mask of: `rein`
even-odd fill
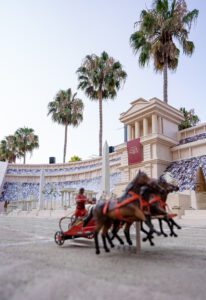
[[[115,207],[110,211],[112,211],[113,210],[115,215],[118,220],[128,221],[128,219],[127,218],[123,218],[122,214],[120,212],[120,208],[124,207],[125,206],[138,200],[139,200],[139,208],[143,211],[147,210],[148,213],[150,213],[150,206],[154,203],[159,203],[161,207],[164,207],[165,209],[166,204],[161,198],[160,196],[153,195],[152,199],[149,201],[147,201],[138,194],[132,191],[130,191],[127,193],[131,196],[119,203],[116,203]],[[110,202],[110,200],[109,200],[105,202],[105,203],[102,210],[104,216],[107,213]]]
[[[117,203],[114,208],[113,210],[118,211],[119,214],[119,208],[120,208],[129,204],[136,201],[137,200],[141,200],[141,199],[140,195],[137,194],[131,191],[129,191],[128,194],[132,196],[124,200],[120,203]],[[104,215],[106,214],[109,206],[109,199],[104,205],[102,210]]]

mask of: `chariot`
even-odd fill
[[[69,240],[73,239],[82,238],[93,239],[94,237],[95,226],[95,222],[93,218],[91,219],[85,227],[83,227],[83,218],[77,218],[76,220],[75,216],[64,216],[66,217],[62,217],[59,221],[59,226],[60,230],[55,233],[54,239],[57,245],[61,246],[64,244],[65,240]]]

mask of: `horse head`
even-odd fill
[[[158,196],[162,198],[162,196],[165,192],[165,191],[159,184],[158,180],[154,179],[150,179],[147,184],[147,185],[142,186],[140,189],[140,194],[143,199],[147,201],[149,201],[151,197]]]
[[[128,184],[125,190],[126,193],[130,192],[128,191],[133,191],[137,193],[139,193],[141,186],[147,185],[147,184],[150,180],[150,179],[146,173],[140,170],[130,183]]]
[[[179,189],[178,185],[171,183],[170,182],[166,180],[164,176],[163,176],[159,178],[158,181],[159,185],[164,189],[167,194],[173,192],[178,191]],[[173,180],[172,182],[174,182]]]

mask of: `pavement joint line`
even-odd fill
[[[21,234],[22,233],[27,236],[31,238],[34,237],[32,238],[41,239],[46,239],[47,237],[42,236],[31,233],[24,231],[20,230],[22,231],[16,229],[5,227],[7,226],[1,226],[1,230],[2,228],[13,232],[17,232]]]
[[[185,230],[193,229],[197,229],[206,230],[206,227],[192,226],[186,226],[182,227],[181,231],[182,230],[187,229]]]
[[[12,243],[8,243],[0,244],[0,248],[4,248],[12,246],[27,245],[33,244],[44,243],[54,242],[54,240],[53,239],[49,239],[45,240],[44,238],[44,240],[28,241],[22,242]]]

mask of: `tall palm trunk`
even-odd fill
[[[102,113],[103,115],[102,108],[102,94],[100,91],[99,96],[99,156],[102,156],[102,142],[103,126],[103,118]]]
[[[166,103],[168,103],[168,68],[167,63],[165,63],[163,71],[163,101]]]
[[[24,152],[23,160],[23,164],[27,163],[26,162],[26,152]]]
[[[67,133],[68,125],[65,125],[65,130],[64,145],[63,159],[63,163],[65,163],[66,158],[66,154],[67,142]]]

